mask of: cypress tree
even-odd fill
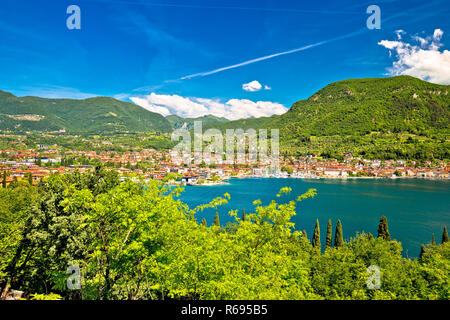
[[[243,209],[242,220],[242,221],[246,221],[246,218],[245,209]]]
[[[205,227],[207,227],[207,223],[204,217],[201,224],[201,225]]]
[[[3,174],[2,187],[5,188],[7,187],[6,181],[7,175],[6,176],[6,171],[3,171]]]
[[[435,239],[435,235],[433,232],[432,239],[432,245],[435,246],[436,244]]]
[[[219,226],[220,228],[220,222],[218,213],[217,211],[215,216],[214,223],[215,226]]]
[[[426,249],[424,245],[422,243],[421,248],[421,249],[419,257],[419,261],[422,261],[423,257],[426,252]]]
[[[320,228],[318,219],[316,219],[316,223],[312,240],[312,245],[314,248],[318,248],[320,251],[321,246],[320,239]]]
[[[449,237],[448,235],[446,226],[444,226],[444,228],[442,238],[442,244],[443,244],[449,241]]]
[[[343,236],[342,225],[340,220],[338,220],[335,233],[335,238],[334,245],[337,249],[337,247],[342,247],[344,244]]]
[[[303,229],[301,238],[305,243],[309,243],[309,240],[308,239],[306,230],[304,230]]]
[[[332,223],[330,219],[328,222],[326,237],[326,245],[325,249],[330,248],[331,248],[332,244]]]
[[[16,176],[14,176],[12,181],[9,185],[10,188],[14,188],[18,186],[18,180]]]
[[[385,216],[382,216],[378,227],[378,238],[382,238],[385,240],[386,240],[390,241],[391,239],[388,228],[388,224],[387,219]]]
[[[372,240],[373,240],[373,235],[369,232],[367,235],[367,237],[369,241]]]
[[[27,174],[28,182],[30,185],[31,187],[33,184],[33,177],[31,173],[29,171]]]

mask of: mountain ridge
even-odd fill
[[[400,118],[410,123],[418,119],[405,119],[412,116],[414,112],[421,118],[428,117],[430,127],[436,127],[441,128],[448,127],[450,115],[450,86],[434,84],[409,76],[395,76],[397,77],[351,79],[343,80],[331,83],[314,93],[308,98],[295,102],[287,112],[281,115],[274,115],[270,117],[266,117],[234,120],[219,126],[219,129],[237,128],[241,127],[245,129],[253,125],[255,129],[264,127],[268,128],[279,128],[286,132],[304,130],[305,134],[319,135],[342,134],[354,134],[355,126],[329,129],[337,124],[344,125],[351,121],[361,124],[365,123],[369,125],[358,128],[358,133],[366,133],[371,131],[388,130],[395,129],[376,123],[388,117],[396,118],[395,125],[399,125],[398,129],[405,130],[411,129],[411,125],[401,124]],[[376,113],[362,117],[365,110]],[[378,120],[373,116],[379,116]],[[325,131],[324,126],[328,127]]]
[[[371,158],[386,159],[393,158],[416,159],[450,159],[450,86],[434,84],[409,76],[396,76],[398,77],[350,79],[330,83],[307,98],[294,103],[286,113],[269,117],[251,118],[230,121],[210,115],[198,118],[184,119],[175,115],[165,117],[151,112],[132,103],[119,101],[109,97],[95,97],[82,100],[60,99],[50,99],[34,97],[17,97],[4,91],[0,91],[0,130],[22,131],[26,130],[47,131],[66,129],[72,132],[101,132],[130,131],[134,132],[155,131],[170,132],[179,127],[191,128],[194,121],[203,120],[203,132],[212,127],[223,131],[227,129],[279,129],[280,148],[283,153],[300,155],[311,154],[338,157],[345,153],[351,153]]]
[[[153,131],[170,132],[172,128],[171,124],[161,115],[147,110],[135,104],[101,96],[84,99],[57,99],[28,96],[18,97],[6,91],[0,91],[0,130],[21,131],[53,131],[64,130],[72,132],[89,132],[93,133],[123,131]]]

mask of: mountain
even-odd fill
[[[170,115],[165,118],[170,122],[173,127],[177,129],[180,128],[184,128],[188,130],[192,128],[194,124],[195,121],[202,121],[202,125],[216,124],[229,122],[229,120],[225,118],[218,117],[211,115],[206,115],[201,117],[193,118],[183,118],[176,115]]]
[[[155,131],[170,132],[172,128],[171,124],[161,115],[149,111],[129,102],[125,102],[107,97],[98,97],[81,100],[67,99],[49,99],[29,96],[23,97],[17,97],[8,92],[0,91],[0,130],[25,131],[31,130],[46,131],[65,130],[71,132],[89,132],[96,133],[120,131]]]
[[[368,158],[387,159],[450,159],[450,86],[434,84],[408,76],[384,78],[351,79],[331,83],[308,98],[294,103],[287,113],[270,117],[242,119],[233,121],[209,115],[198,118],[184,119],[174,115],[166,117],[153,113],[134,104],[105,97],[100,97],[81,100],[59,99],[48,99],[33,97],[17,97],[7,92],[0,91],[0,130],[43,130],[47,131],[64,129],[70,132],[93,132],[98,133],[120,131],[155,131],[170,132],[175,128],[192,128],[193,122],[199,120],[203,121],[203,131],[209,128],[228,129],[279,129],[281,152],[286,155],[318,154],[323,156],[340,158],[345,153],[350,153]]]
[[[449,137],[450,133],[450,86],[433,84],[407,75],[387,78],[373,78],[344,80],[329,84],[307,99],[295,102],[286,114],[264,118],[236,120],[213,126],[221,130],[241,128],[268,129],[279,129],[281,151],[288,153],[335,155],[339,153],[350,152],[370,157],[387,158],[431,158],[436,157],[450,159]]]
[[[292,136],[300,133],[306,135],[334,135],[363,134],[375,131],[399,131],[418,132],[422,130],[437,129],[445,129],[449,127],[450,105],[450,86],[433,84],[408,76],[399,76],[388,78],[356,79],[340,81],[330,84],[307,99],[296,102],[287,113],[269,122],[270,126],[283,128],[285,134]]]

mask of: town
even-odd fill
[[[199,164],[184,164],[173,160],[170,156],[170,151],[161,151],[153,149],[143,149],[139,151],[61,151],[55,146],[42,146],[37,150],[32,149],[24,150],[0,150],[0,169],[4,185],[26,179],[33,184],[37,184],[39,180],[50,174],[76,170],[82,172],[88,170],[98,164],[102,164],[118,172],[123,180],[130,176],[140,177],[145,180],[154,179],[177,184],[194,185],[211,185],[224,184],[229,179],[234,177],[239,178],[250,177],[269,178],[341,179],[364,178],[410,178],[449,179],[448,175],[450,163],[442,161],[425,161],[420,167],[415,161],[395,160],[371,160],[355,157],[349,153],[343,154],[343,160],[331,159],[326,159],[313,154],[296,158],[281,156],[277,167],[268,166],[267,163],[245,164],[228,164],[211,154],[211,159],[206,158]]]

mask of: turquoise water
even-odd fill
[[[259,198],[266,205],[273,199],[289,201],[311,188],[316,188],[318,193],[315,198],[306,200],[300,203],[297,208],[297,215],[292,218],[298,230],[306,230],[309,238],[312,235],[316,219],[319,219],[321,230],[321,243],[325,244],[325,236],[328,219],[332,219],[333,227],[333,236],[336,223],[339,218],[343,225],[344,238],[348,239],[361,231],[370,232],[376,236],[380,216],[387,215],[391,237],[401,242],[404,249],[403,256],[418,257],[421,244],[431,242],[433,231],[436,237],[436,241],[440,243],[443,226],[450,227],[450,181],[435,181],[418,179],[374,180],[365,179],[327,180],[250,178],[246,179],[231,179],[229,185],[211,186],[187,186],[180,198],[191,207],[209,202],[214,198],[228,192],[231,196],[229,203],[217,209],[208,209],[198,214],[196,219],[206,218],[208,225],[213,223],[215,212],[219,212],[221,225],[225,224],[233,219],[226,214],[231,210],[244,208],[247,213],[254,212],[252,202]],[[276,198],[279,189],[285,186],[292,187],[292,194],[280,198]]]

